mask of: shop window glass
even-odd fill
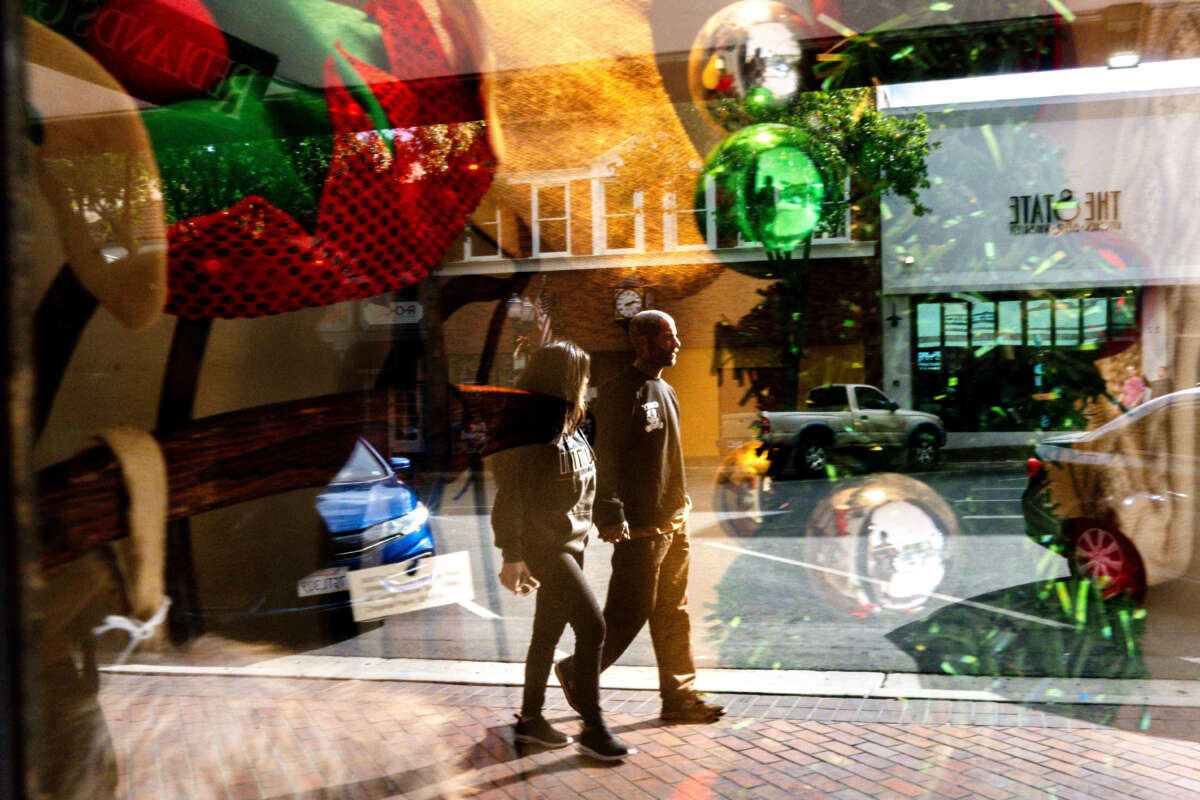
[[[1026,303],[1027,326],[1026,345],[1037,347],[1049,346],[1051,342],[1052,318],[1052,300],[1033,300]]]
[[[941,305],[937,303],[922,303],[917,306],[917,336],[918,346],[923,348],[941,346]]]
[[[1082,340],[1084,344],[1094,344],[1103,342],[1106,338],[1108,317],[1108,298],[1085,298],[1082,303],[1083,307],[1082,314]]]
[[[1054,307],[1054,342],[1056,346],[1077,346],[1080,342],[1079,326],[1080,322],[1080,301],[1074,298],[1055,301]]]
[[[961,302],[943,303],[943,313],[944,346],[949,347],[968,347],[968,319],[967,304]]]
[[[990,346],[996,344],[996,312],[994,303],[986,302],[971,303],[971,347],[978,347]]]
[[[1020,344],[1022,340],[1021,303],[1018,299],[1010,301],[1002,301],[997,303],[997,344]]]
[[[1136,317],[1136,303],[1132,294],[1127,294],[1109,299],[1110,324],[1110,338],[1117,340],[1130,340],[1136,337],[1137,330]]]
[[[539,345],[567,338],[589,353],[595,387],[630,367],[629,309],[658,308],[673,315],[686,345],[664,377],[686,402],[679,423],[687,467],[707,475],[691,524],[699,544],[746,538],[713,569],[692,570],[696,660],[724,668],[855,670],[864,664],[937,676],[908,685],[918,704],[963,688],[976,733],[1011,716],[968,705],[982,683],[1040,725],[1078,717],[1096,751],[1148,751],[1154,734],[1182,754],[1180,715],[1080,693],[1078,679],[1104,677],[1137,689],[1149,677],[1189,677],[1191,649],[1164,639],[1188,612],[1156,617],[1179,584],[1140,609],[1131,592],[1081,578],[1076,519],[1038,521],[1025,458],[1072,452],[1064,429],[1116,432],[1106,451],[1078,449],[1079,503],[1067,502],[1063,464],[1045,466],[1046,506],[1109,524],[1128,511],[1127,538],[1192,530],[1194,462],[1169,475],[1153,443],[1196,457],[1196,408],[1186,391],[1128,410],[1114,402],[1127,370],[1180,390],[1195,383],[1197,319],[1186,319],[1193,216],[1178,157],[1200,124],[1195,92],[1152,86],[1153,66],[1108,73],[1099,62],[1123,29],[1157,62],[1200,55],[1186,28],[1185,3],[1059,3],[796,3],[796,30],[746,17],[732,33],[705,25],[720,4],[466,4],[375,0],[285,0],[23,2],[27,30],[5,35],[11,53],[53,16],[69,61],[29,60],[27,73],[53,80],[25,98],[13,151],[29,162],[32,203],[10,196],[18,254],[9,280],[24,308],[3,338],[17,360],[17,409],[40,417],[6,454],[29,486],[105,492],[105,508],[19,495],[12,506],[50,516],[74,506],[75,522],[45,525],[18,561],[86,544],[116,580],[116,554],[88,526],[100,521],[131,546],[138,466],[86,453],[115,425],[141,428],[138,447],[169,462],[150,488],[173,518],[154,522],[171,598],[170,634],[205,646],[125,651],[125,631],[81,639],[44,671],[34,653],[13,721],[50,732],[82,710],[81,736],[18,754],[41,772],[104,763],[116,783],[35,796],[197,796],[256,793],[436,793],[503,777],[512,796],[529,790],[511,768],[551,763],[507,746],[530,723],[514,692],[448,697],[405,663],[523,662],[534,600],[500,591],[501,563],[524,557],[541,577],[535,541],[516,556],[495,546],[514,492],[526,502],[510,520],[553,513],[542,486],[564,497],[594,471],[587,447],[563,447],[560,398],[535,396]],[[774,182],[808,153],[822,168],[826,212],[805,246],[778,253],[750,240],[792,185]],[[106,609],[50,575],[13,643],[54,639],[41,614],[75,603],[87,613],[62,625],[85,637]],[[698,163],[751,122],[779,120],[808,132],[794,150],[750,148]],[[928,441],[909,408],[938,413],[950,469],[895,475]],[[784,427],[763,412],[802,408],[835,422],[823,470],[811,428],[773,444]],[[295,689],[184,673],[222,667],[211,636],[245,675],[297,669]],[[155,316],[115,328],[107,278],[125,278]],[[158,96],[168,60],[189,69],[210,54],[229,71]],[[344,751],[374,749],[364,715],[386,735],[404,718],[398,759],[345,762]],[[179,24],[150,51],[156,13],[193,7],[213,20]],[[741,703],[728,722],[692,731],[762,733],[754,703]],[[1129,791],[1123,769],[1079,754],[1115,798]],[[363,680],[316,692],[306,675],[361,677],[401,678],[377,693]],[[284,757],[306,720],[324,726],[300,762]],[[589,769],[555,758],[556,777],[589,795]],[[657,726],[655,697],[612,722]],[[611,788],[655,764],[654,753],[607,773]],[[639,402],[630,430],[653,434],[662,414]],[[1124,459],[1111,483],[1084,472],[1112,454]],[[795,729],[812,704],[788,700],[778,725]],[[387,619],[365,617],[360,591],[390,603]],[[610,573],[594,543],[588,580],[598,590]],[[609,433],[593,416],[582,428],[603,454]],[[644,641],[623,660],[646,670],[656,661]],[[80,677],[80,701],[64,709],[57,690]],[[187,730],[200,711],[239,723]],[[1142,281],[1146,294],[1155,336],[1140,335]],[[737,768],[727,748],[695,769]],[[767,106],[754,81],[788,89]],[[108,83],[71,73],[86,58]],[[1135,641],[1148,631],[1158,651],[1143,659]],[[108,669],[131,653],[150,668]],[[12,578],[50,571],[17,562]],[[745,169],[737,186],[710,176]]]

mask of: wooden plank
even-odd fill
[[[340,394],[259,407],[198,419],[160,437],[168,471],[169,493],[168,520],[184,519],[207,511],[295,489],[324,486],[343,465],[359,435],[381,445],[387,435],[387,389]],[[42,565],[48,567],[65,563],[98,546],[125,535],[126,500],[122,478],[114,456],[105,448],[96,446],[39,473],[39,526],[43,548]],[[520,421],[529,419],[529,394],[501,387],[452,386],[451,430],[432,433],[451,436],[450,472],[466,470],[472,449],[483,455],[530,440]],[[469,439],[460,432],[473,429],[478,437]]]

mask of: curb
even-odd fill
[[[1123,680],[1079,678],[982,677],[902,673],[778,670],[702,669],[697,671],[697,690],[717,694],[737,694],[904,699],[968,700],[1016,703],[1200,707],[1200,682],[1162,679]],[[519,663],[292,655],[240,667],[137,664],[101,666],[102,673],[238,677],[408,681],[433,683],[522,686],[524,665]],[[606,690],[657,690],[657,668],[614,666],[604,673],[601,687]],[[550,685],[558,685],[552,675]]]

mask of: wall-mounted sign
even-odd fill
[[[1009,234],[1014,235],[1045,234],[1054,236],[1075,232],[1120,230],[1122,226],[1120,215],[1120,190],[1091,191],[1076,195],[1072,189],[1065,188],[1056,193],[1012,195],[1008,197],[1009,223]]]
[[[362,312],[364,323],[369,326],[378,326],[416,324],[420,322],[423,317],[423,307],[419,301],[410,301],[379,299],[374,299],[364,304]]]
[[[921,190],[920,200],[931,212],[917,216],[907,202],[887,196],[882,201],[890,213],[881,218],[881,276],[884,295],[913,295],[1135,286],[1150,284],[1200,284],[1200,226],[1200,193],[1191,190],[1178,165],[1191,163],[1200,122],[1200,93],[1169,93],[1144,99],[1100,100],[1087,96],[1050,103],[996,105],[983,110],[971,103],[930,114],[931,139],[940,145],[925,159],[931,186]]]

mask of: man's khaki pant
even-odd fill
[[[648,620],[659,673],[660,693],[664,703],[668,704],[693,691],[696,676],[691,646],[687,591],[690,561],[690,542],[686,522],[674,532],[633,538],[613,545],[612,570],[604,612],[606,630],[600,670],[606,669],[620,657]]]

